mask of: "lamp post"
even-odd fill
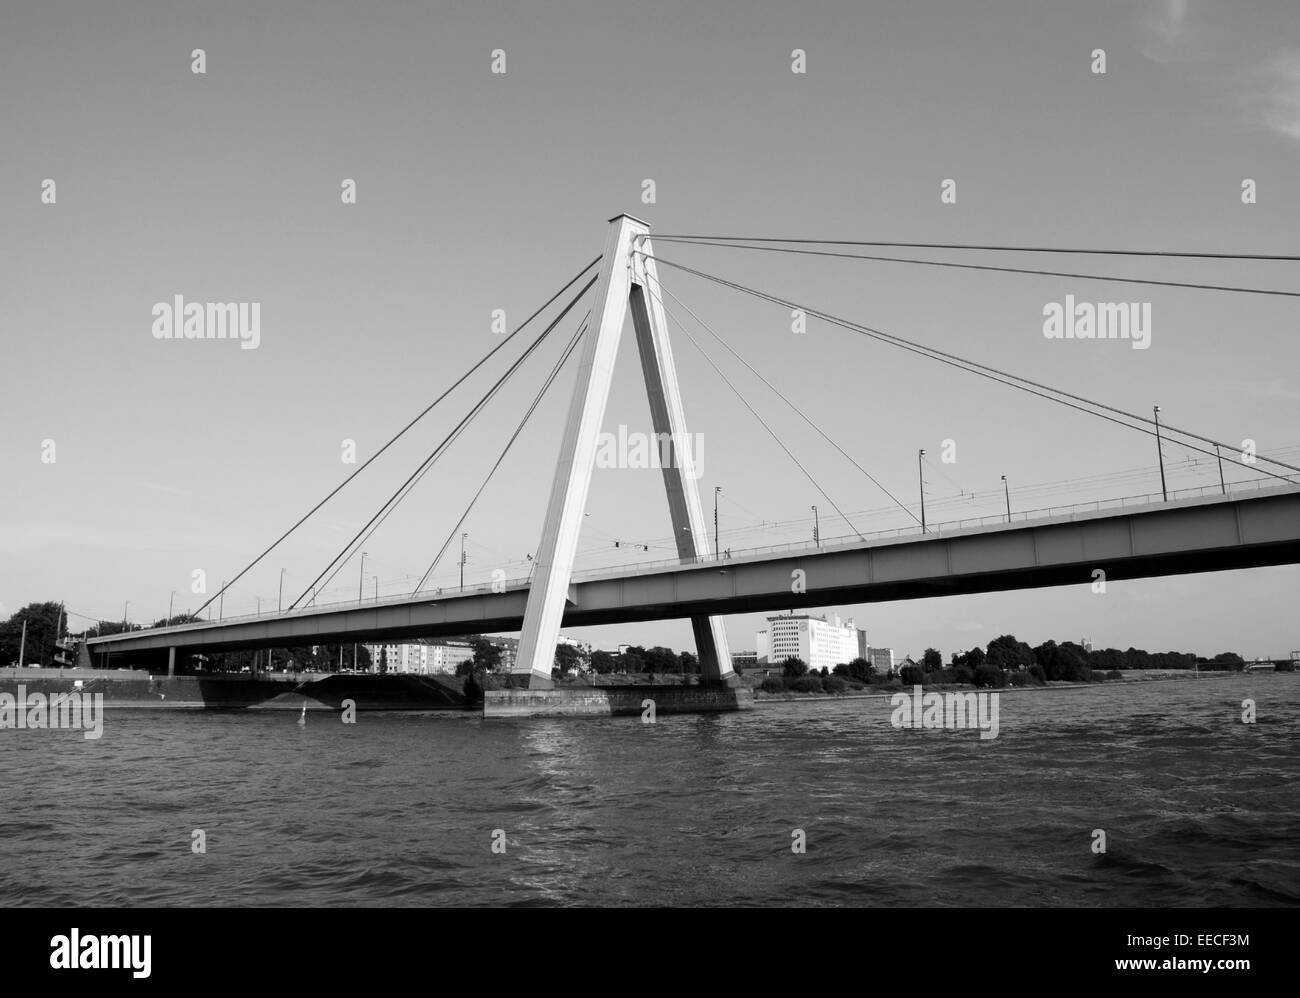
[[[169,600],[169,609],[167,621],[169,627],[172,624],[175,590],[172,590]]]
[[[815,546],[820,546],[819,527],[819,520],[818,507],[814,504],[811,508],[814,515],[814,525],[813,538]]]
[[[1222,494],[1226,495],[1226,484],[1224,478],[1223,468],[1221,454],[1219,445],[1215,444],[1216,453],[1216,457],[1218,461],[1218,467],[1221,484],[1221,490]]]
[[[463,532],[461,535],[460,574],[460,591],[464,592],[464,567],[466,562],[465,549],[465,541],[468,536],[468,532]]]
[[[224,590],[226,586],[226,581],[222,579],[221,590],[219,593],[219,619],[224,619]]]
[[[1164,468],[1163,465],[1163,456],[1159,422],[1159,418],[1160,406],[1154,405],[1153,410],[1157,442],[1158,455],[1162,488],[1162,494],[1164,501],[1167,501],[1167,492]]]
[[[365,560],[368,553],[364,551],[361,554],[359,582],[358,602],[361,602],[363,598],[364,568]]]
[[[283,567],[280,574],[279,591],[277,606],[277,611],[278,613],[282,612],[282,606],[283,584],[285,572],[286,571]]]
[[[123,630],[125,631],[127,623],[128,613],[130,601],[126,600],[124,605],[123,624]]]
[[[1004,484],[1004,491],[1006,498],[1007,522],[1011,523],[1011,510],[1009,498],[1009,488],[1007,476],[1002,474],[1001,479]]]
[[[715,537],[715,542],[714,555],[716,559],[720,554],[719,539],[719,527],[718,500],[721,490],[721,486],[714,486],[714,515]]]
[[[926,532],[924,501],[924,485],[922,467],[922,459],[925,453],[924,449],[918,450],[918,475],[920,495],[921,523],[922,534]]]
[[[379,600],[379,588],[378,584],[379,580],[377,575],[373,578],[375,590],[375,598],[376,604]]]

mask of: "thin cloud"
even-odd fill
[[[1251,75],[1249,88],[1244,98],[1245,107],[1252,123],[1292,140],[1300,141],[1300,50],[1291,50],[1271,60]]]
[[[1143,26],[1142,54],[1147,58],[1157,62],[1175,62],[1197,57],[1187,29],[1188,0],[1161,0],[1151,5]]]

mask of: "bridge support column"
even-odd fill
[[[170,646],[168,650],[168,677],[173,678],[175,674],[176,646]]]
[[[603,254],[602,271],[594,290],[591,327],[584,341],[576,384],[558,460],[512,677],[515,683],[534,689],[552,688],[551,672],[597,448],[623,325],[631,306],[655,433],[673,458],[662,471],[679,557],[685,560],[709,558],[708,530],[697,488],[696,449],[689,440],[646,223],[625,214],[610,220]],[[735,685],[722,619],[703,616],[691,620],[705,680]]]

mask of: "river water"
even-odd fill
[[[1266,906],[1300,904],[1300,674],[1269,673],[1179,681],[1114,683],[1079,689],[1003,691],[998,738],[982,741],[976,732],[892,728],[888,698],[772,704],[741,714],[617,719],[490,721],[464,714],[361,714],[354,726],[331,714],[242,713],[110,711],[98,741],[70,731],[0,730],[0,905],[873,905]],[[1256,701],[1257,723],[1242,724],[1242,700]],[[1105,853],[1093,852],[1095,829],[1105,832]],[[797,829],[806,837],[806,853],[791,851]],[[193,852],[196,829],[204,831],[206,853]]]

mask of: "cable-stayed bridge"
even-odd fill
[[[1265,454],[1241,455],[1225,442],[1111,406],[657,256],[645,223],[623,214],[610,221],[602,253],[199,608],[212,604],[510,342],[563,301],[544,329],[287,609],[253,616],[191,622],[92,638],[87,645],[100,664],[129,665],[199,651],[520,631],[514,676],[519,686],[548,690],[559,628],[689,617],[705,681],[720,686],[735,683],[721,617],[726,614],[1075,584],[1095,586],[1099,581],[1300,563],[1300,468]],[[1132,430],[1215,459],[1220,469],[1219,489],[1159,494],[1015,513],[978,522],[927,523],[923,504],[919,517],[660,281],[661,265]],[[775,548],[718,552],[698,491],[684,410],[669,332],[669,317],[854,534]],[[402,596],[323,605],[317,597],[554,330],[590,295],[589,306],[488,474],[415,588]],[[575,574],[574,561],[623,324],[630,311],[655,433],[672,457],[661,466],[677,557],[655,564],[640,563]],[[528,577],[451,590],[427,585],[488,484],[566,364],[576,355],[577,374],[537,552]],[[857,531],[853,521],[691,334],[670,301],[702,327],[916,524],[882,534]],[[817,241],[670,235],[659,242],[1122,281],[1133,278],[887,257],[845,251],[845,246],[910,246],[922,244],[834,243],[835,249],[809,247]],[[1142,283],[1250,294],[1300,296],[1297,292],[1159,280]],[[1143,254],[1030,247],[952,246],[964,250]],[[1229,484],[1222,474],[1223,462],[1251,470],[1253,479]],[[1217,257],[1213,254],[1151,252],[1145,255]]]

